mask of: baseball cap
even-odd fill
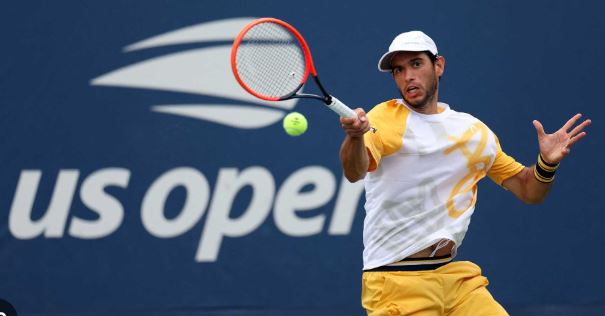
[[[435,43],[431,38],[421,31],[410,31],[408,32],[402,33],[395,37],[390,46],[388,52],[381,57],[378,64],[378,69],[382,72],[387,72],[391,71],[391,58],[397,53],[403,51],[428,51],[435,55],[439,54]]]

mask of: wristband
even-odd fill
[[[556,171],[559,166],[559,163],[555,164],[552,164],[545,162],[540,153],[537,162],[534,169],[534,175],[536,179],[540,182],[545,183],[549,183],[554,181],[554,176]]]

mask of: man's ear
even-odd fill
[[[444,74],[445,68],[445,58],[442,56],[437,56],[436,60],[435,61],[435,70],[438,77],[440,77]]]

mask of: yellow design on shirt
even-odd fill
[[[460,209],[455,206],[454,199],[457,195],[466,193],[472,191],[473,196],[469,206],[475,206],[477,195],[477,182],[486,175],[486,169],[490,162],[490,157],[487,155],[482,155],[486,147],[490,130],[485,125],[480,122],[476,122],[467,129],[460,138],[453,136],[447,137],[456,144],[443,151],[446,156],[456,150],[461,150],[462,154],[466,157],[467,161],[468,174],[461,179],[453,188],[447,201],[448,215],[453,218],[457,218],[470,208],[466,205]],[[476,133],[480,133],[480,139],[473,152],[467,145],[470,140]]]

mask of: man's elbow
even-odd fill
[[[349,182],[354,183],[365,178],[365,173],[358,173],[346,172],[345,170],[344,175],[345,177]]]
[[[526,196],[520,199],[524,202],[524,203],[532,205],[535,205],[543,203],[545,201],[546,195],[542,195],[538,196]]]

